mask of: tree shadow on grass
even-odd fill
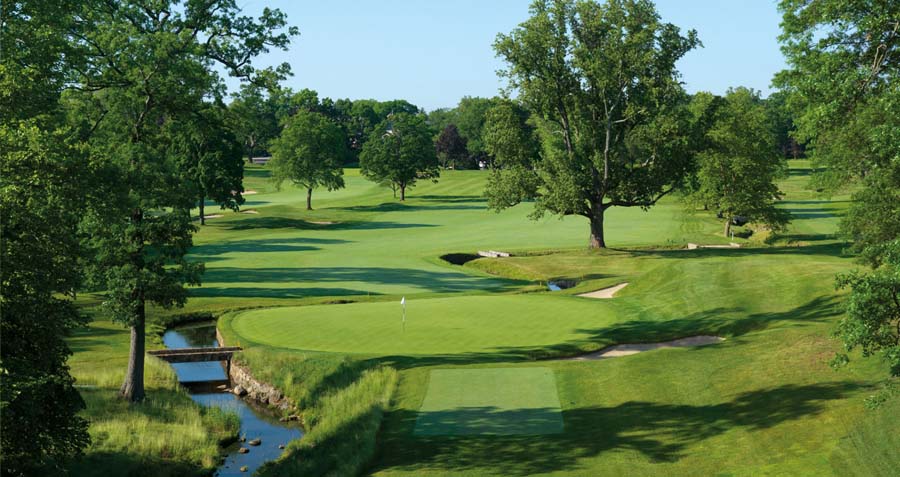
[[[482,203],[486,204],[487,200],[486,197],[474,195],[423,195],[419,196],[416,196],[415,199],[434,202],[457,203]]]
[[[433,227],[438,226],[433,224],[409,223],[404,223],[385,221],[376,222],[372,221],[344,221],[332,223],[309,221],[301,219],[268,216],[247,218],[227,224],[228,230],[276,229],[313,230],[346,230],[350,229],[361,230],[404,229],[410,228]]]
[[[209,268],[204,275],[204,281],[215,284],[230,283],[329,283],[358,282],[382,285],[399,285],[412,286],[431,292],[457,292],[477,290],[503,290],[520,286],[528,282],[475,276],[453,271],[428,271],[404,268],[366,267],[321,267],[299,268],[271,268],[249,269],[234,267]],[[347,289],[324,289],[331,290],[332,295],[367,294],[366,290],[357,290],[347,294]],[[271,288],[273,292],[284,288]],[[219,287],[225,291],[229,288]]]
[[[611,345],[627,343],[650,343],[667,341],[697,335],[715,335],[733,339],[751,332],[763,330],[775,325],[784,326],[806,326],[828,320],[839,314],[838,298],[830,296],[821,296],[803,305],[783,312],[750,314],[743,317],[733,317],[742,311],[737,308],[716,308],[699,312],[680,318],[665,320],[633,320],[602,327],[575,330],[582,335],[579,339],[553,345],[537,346],[501,347],[482,352],[461,353],[449,355],[396,355],[368,358],[372,364],[385,364],[401,370],[425,366],[452,365],[463,365],[481,363],[502,363],[559,359],[576,356],[595,351]]]
[[[193,297],[223,297],[246,298],[254,297],[263,298],[293,298],[362,295],[376,295],[380,293],[373,293],[360,290],[345,288],[296,287],[282,288],[254,287],[199,287],[190,289],[189,294]]]
[[[718,435],[736,430],[752,431],[769,428],[786,422],[820,414],[828,401],[841,399],[863,387],[859,383],[835,382],[807,385],[785,385],[736,394],[730,401],[700,406],[638,401],[631,401],[608,407],[592,407],[563,410],[565,433],[536,436],[495,436],[416,437],[413,433],[418,412],[411,410],[392,411],[387,415],[381,452],[373,467],[373,471],[395,467],[411,470],[418,469],[435,471],[472,472],[489,469],[496,474],[513,476],[566,471],[585,471],[578,459],[594,457],[606,452],[638,452],[653,462],[675,462],[691,452],[692,447]],[[497,411],[497,418],[502,417],[502,413],[516,411]]]
[[[203,259],[213,256],[229,253],[288,252],[299,252],[320,250],[319,247],[307,245],[300,245],[295,242],[303,242],[303,240],[291,239],[274,239],[272,240],[257,240],[235,241],[195,246],[191,250],[191,256]],[[330,243],[341,243],[346,241],[339,240],[335,240]]]
[[[817,255],[821,256],[850,257],[843,252],[847,244],[839,242],[819,243],[802,246],[796,246],[732,248],[708,248],[692,250],[682,249],[662,249],[650,250],[628,249],[612,249],[620,252],[624,252],[637,257],[673,259],[694,259],[716,257],[780,256],[785,255],[810,256]],[[799,234],[798,238],[807,237],[811,237]]]
[[[486,205],[432,205],[412,204],[396,202],[388,202],[376,205],[353,206],[338,208],[344,210],[358,212],[376,212],[380,213],[387,212],[402,212],[425,211],[454,210],[487,210]]]
[[[132,454],[124,452],[104,451],[106,452],[92,452],[72,462],[68,469],[70,475],[82,477],[107,477],[111,475],[116,475],[134,477],[179,477],[192,476],[199,477],[210,474],[210,469],[203,470],[200,466],[146,454]],[[51,472],[44,475],[56,475]]]

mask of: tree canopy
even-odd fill
[[[448,168],[454,169],[462,166],[468,157],[467,142],[459,133],[459,131],[454,124],[448,124],[441,132],[435,142],[435,148],[442,166]]]
[[[606,247],[603,229],[604,211],[613,206],[648,208],[677,187],[694,162],[687,138],[689,125],[684,92],[674,63],[699,43],[693,30],[683,36],[677,26],[662,22],[651,1],[610,0],[606,2],[563,0],[556,1],[538,0],[531,5],[531,17],[509,34],[500,34],[494,48],[508,65],[501,74],[509,81],[509,88],[518,92],[523,105],[540,118],[543,154],[530,165],[540,179],[540,187],[530,191],[517,191],[515,184],[526,185],[533,183],[521,177],[519,169],[500,170],[493,185],[514,195],[510,199],[495,202],[507,206],[526,196],[536,197],[536,214],[582,215],[590,220],[590,247]]]
[[[900,64],[900,3],[890,0],[855,2],[840,0],[781,0],[779,7],[783,14],[781,44],[790,68],[776,75],[776,84],[787,90],[789,105],[796,114],[796,139],[808,143],[808,153],[820,170],[816,177],[819,188],[831,193],[850,184],[856,186],[851,206],[841,225],[842,230],[864,262],[873,268],[869,273],[859,272],[838,277],[838,286],[852,289],[845,314],[836,333],[848,350],[861,346],[864,356],[881,352],[888,361],[891,375],[900,376],[898,283],[900,275],[900,244],[900,118]],[[840,354],[836,363],[847,362],[847,354]]]
[[[79,50],[67,40],[68,33],[81,31],[73,12],[80,2],[62,0],[58,2],[27,1],[3,4],[0,16],[0,158],[0,316],[0,377],[0,464],[4,475],[46,475],[89,445],[88,422],[77,414],[86,406],[76,389],[65,360],[72,354],[64,338],[86,321],[71,301],[83,280],[79,260],[83,253],[77,234],[81,211],[89,204],[89,192],[94,184],[94,170],[78,132],[69,127],[59,98],[70,77],[71,68],[84,60]]]
[[[349,154],[345,133],[340,126],[321,113],[302,110],[286,119],[281,136],[272,143],[273,157],[269,164],[272,169],[272,176],[278,186],[287,180],[307,190],[307,210],[312,210],[311,197],[314,189],[324,187],[329,191],[344,188],[343,171],[342,166]]]
[[[78,105],[82,126],[88,133],[92,156],[104,159],[112,189],[86,221],[91,233],[90,243],[97,257],[93,264],[109,291],[105,306],[115,319],[131,327],[131,352],[121,395],[135,402],[144,398],[143,379],[145,305],[148,301],[164,307],[181,306],[186,298],[185,284],[198,284],[203,265],[185,259],[194,229],[189,212],[198,199],[195,178],[183,164],[177,146],[184,136],[178,131],[194,112],[204,108],[205,98],[221,96],[222,79],[212,66],[218,62],[229,74],[254,81],[284,75],[289,71],[286,64],[258,76],[251,60],[271,47],[283,48],[297,30],[285,27],[285,17],[281,11],[266,9],[258,19],[240,16],[237,5],[232,0],[215,0],[183,9],[169,1],[149,3],[135,1],[83,3],[77,13],[84,21],[84,34],[76,38],[90,59],[73,80],[78,87],[71,100]]]
[[[698,155],[698,187],[693,193],[693,199],[706,207],[714,208],[725,221],[724,236],[729,237],[732,223],[738,215],[750,221],[763,223],[773,230],[782,229],[789,219],[789,213],[774,204],[782,195],[774,181],[786,173],[786,164],[777,149],[774,136],[765,107],[757,92],[744,88],[730,89],[724,99],[712,114],[714,118],[711,127],[706,131],[707,145]]]
[[[400,201],[405,200],[406,188],[414,186],[417,181],[423,179],[436,179],[440,176],[439,164],[432,139],[433,133],[422,116],[405,113],[393,114],[376,126],[362,150],[360,157],[360,169],[362,174],[370,180],[380,183],[385,183],[401,193]]]

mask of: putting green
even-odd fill
[[[474,296],[414,300],[408,298],[405,328],[401,321],[401,305],[397,302],[390,302],[308,306],[253,310],[239,314],[232,319],[231,326],[241,339],[263,344],[292,349],[380,355],[439,355],[485,353],[497,354],[589,340],[595,331],[616,322],[611,304],[571,297],[540,295]]]
[[[550,368],[527,367],[523,368],[453,369],[437,369],[430,372],[428,390],[416,422],[414,434],[418,436],[453,435],[522,435],[553,434],[563,432],[563,423],[554,374]]]

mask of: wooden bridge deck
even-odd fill
[[[242,347],[222,347],[214,348],[209,347],[205,348],[191,348],[169,349],[149,351],[148,354],[170,363],[200,362],[209,361],[230,361],[234,353],[242,350]]]

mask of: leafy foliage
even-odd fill
[[[448,124],[441,132],[436,141],[435,146],[438,157],[443,167],[455,169],[462,168],[467,162],[468,157],[467,142],[459,133],[459,131],[454,124]]]
[[[692,195],[693,201],[718,211],[725,221],[725,237],[729,236],[731,224],[735,217],[742,216],[749,220],[763,223],[775,230],[783,228],[789,220],[789,212],[776,207],[775,203],[782,195],[774,181],[786,173],[786,164],[777,151],[765,108],[757,92],[744,88],[730,90],[713,115],[715,119],[706,133],[707,147],[699,153],[697,174],[698,186]]]
[[[349,154],[346,137],[342,129],[323,114],[302,110],[287,119],[281,136],[273,142],[272,177],[279,186],[286,179],[308,190],[307,210],[311,210],[311,196],[313,188],[324,187],[330,191],[344,187],[342,165]]]
[[[380,183],[386,183],[400,190],[401,200],[405,200],[406,187],[414,186],[417,180],[426,179],[437,180],[440,174],[438,160],[432,140],[432,132],[421,116],[404,113],[391,114],[375,128],[362,150],[360,158],[360,169],[362,174],[370,180]]]
[[[486,150],[495,159],[486,190],[489,207],[497,210],[512,206],[522,201],[530,199],[537,195],[537,191],[540,186],[540,178],[532,165],[538,161],[540,146],[535,128],[528,124],[529,115],[525,110],[513,102],[505,99],[487,112],[484,130],[484,139]]]
[[[617,206],[649,208],[678,185],[692,165],[693,157],[687,141],[689,121],[684,105],[686,98],[678,79],[675,62],[699,43],[693,30],[683,37],[675,25],[662,23],[651,1],[610,0],[602,4],[592,1],[557,1],[537,0],[531,7],[531,17],[508,35],[499,34],[494,49],[510,65],[503,74],[526,107],[543,119],[541,128],[544,153],[533,166],[543,182],[536,201],[537,214],[582,215],[591,222],[591,248],[604,247],[603,218],[607,208]],[[501,172],[497,177],[508,183],[528,184],[513,169]],[[515,203],[515,194],[510,199],[496,202],[505,205]]]
[[[52,2],[24,1],[0,6],[0,182],[0,315],[0,428],[0,466],[4,475],[41,475],[80,453],[90,441],[86,421],[76,414],[85,406],[75,387],[66,362],[71,352],[63,338],[85,321],[70,301],[83,279],[78,266],[82,251],[76,236],[80,210],[85,207],[92,177],[84,146],[73,130],[65,126],[59,104],[60,92],[68,79],[67,66],[81,60],[79,52],[66,41],[66,32],[80,31],[71,11],[77,3],[68,1]]]
[[[843,0],[782,0],[779,7],[783,13],[782,49],[791,68],[778,74],[774,82],[789,92],[789,106],[797,113],[795,137],[802,142],[808,142],[812,158],[824,170],[817,175],[818,187],[831,191],[856,183],[863,185],[862,191],[853,196],[855,204],[843,223],[844,232],[855,241],[854,248],[858,251],[898,236],[896,221],[898,209],[895,192],[900,186],[900,116],[890,113],[900,108],[900,23],[900,3],[890,0],[859,2]],[[865,259],[876,266],[880,258],[864,252]]]
[[[89,60],[74,80],[80,92],[71,98],[85,114],[78,116],[84,122],[94,123],[86,128],[94,157],[101,158],[106,165],[112,189],[87,220],[92,246],[98,257],[94,264],[108,287],[107,308],[116,319],[132,328],[132,348],[122,394],[133,401],[143,399],[143,366],[145,307],[147,301],[165,307],[182,306],[186,297],[185,284],[198,284],[202,265],[185,260],[194,228],[188,212],[198,198],[196,169],[184,166],[178,147],[185,136],[177,130],[193,117],[193,112],[204,108],[205,97],[221,98],[222,80],[211,66],[219,62],[233,76],[262,81],[288,73],[287,64],[257,75],[251,59],[273,47],[284,47],[297,29],[280,30],[286,25],[283,13],[265,8],[259,19],[240,16],[238,6],[231,0],[216,0],[204,3],[190,3],[183,9],[167,1],[147,5],[143,2],[83,3],[76,15],[83,19],[84,33],[75,39]]]
[[[850,288],[852,292],[847,303],[847,314],[839,324],[836,333],[842,339],[847,352],[860,348],[864,357],[880,353],[889,366],[890,374],[895,377],[900,377],[900,240],[895,240],[882,246],[881,254],[884,258],[884,263],[870,273],[853,272],[840,275],[837,282],[839,288]],[[837,365],[845,364],[849,360],[847,354],[843,353],[838,355],[833,363]]]
[[[900,237],[900,194],[900,115],[894,114],[900,107],[900,3],[890,0],[863,2],[843,0],[781,0],[780,7],[783,17],[782,49],[791,68],[778,74],[775,81],[789,92],[789,105],[798,113],[796,138],[809,143],[812,159],[825,168],[817,177],[819,187],[832,192],[852,183],[861,186],[853,195],[853,204],[842,222],[842,232],[854,241],[853,247],[874,270],[868,275],[859,273],[838,277],[839,286],[851,288],[846,318],[836,332],[847,348],[861,347],[865,356],[882,349],[890,363],[892,376],[899,375],[897,334],[891,335],[888,324],[898,316],[890,309],[896,296],[897,242]],[[842,354],[836,360],[847,361],[847,354]]]
[[[262,149],[267,149],[269,142],[277,136],[279,131],[275,108],[271,97],[267,97],[262,87],[256,84],[251,83],[242,85],[239,91],[234,95],[234,99],[229,105],[229,121],[238,138],[242,143],[246,151],[248,162]]]

